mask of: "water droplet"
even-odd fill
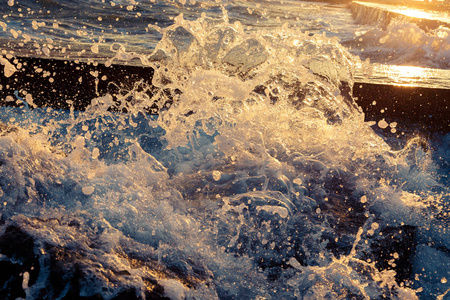
[[[294,184],[301,185],[302,184],[302,180],[299,178],[295,178],[293,181]]]
[[[88,195],[94,194],[93,193],[95,190],[96,189],[92,186],[86,186],[82,188],[82,190],[83,194]]]
[[[212,174],[213,178],[215,181],[219,181],[221,178],[221,172],[216,170],[217,171],[213,171]]]
[[[91,51],[94,53],[99,53],[99,48],[97,44],[96,44],[91,47]]]
[[[364,196],[362,196],[360,200],[362,204],[363,203],[366,203],[367,202],[367,198],[364,194]]]
[[[378,127],[384,129],[388,127],[390,125],[383,119],[378,122]]]

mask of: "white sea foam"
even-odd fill
[[[355,37],[352,42],[345,42],[346,45],[350,46],[353,52],[359,55],[364,59],[369,58],[372,62],[376,62],[395,65],[416,66],[431,68],[446,69],[450,66],[450,30],[448,26],[442,25],[435,29],[427,31],[419,27],[412,21],[398,20],[394,19],[385,27],[377,26],[366,31]]]

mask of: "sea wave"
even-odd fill
[[[394,19],[385,29],[379,28],[375,28],[362,33],[352,41],[344,43],[346,46],[350,47],[352,52],[356,53],[363,59],[369,58],[372,62],[388,64],[418,66],[431,68],[446,69],[450,68],[450,28],[442,26],[427,32],[419,28],[416,24]]]

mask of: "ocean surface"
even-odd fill
[[[0,2],[0,79],[21,72],[22,66],[13,58],[24,56],[87,62],[93,64],[146,66],[154,71],[152,87],[137,81],[133,88],[95,97],[85,111],[65,110],[35,107],[33,98],[40,90],[17,91],[13,100],[22,107],[0,107],[0,299],[450,299],[450,134],[430,132],[404,137],[393,121],[364,122],[364,115],[349,92],[356,78],[370,78],[384,67],[395,69],[398,80],[409,79],[437,87],[449,87],[446,70],[450,68],[450,25],[424,29],[409,18],[383,18],[349,10],[349,6],[317,2],[292,1],[100,0],[7,0]],[[30,78],[43,76],[52,85],[54,73],[36,67]],[[390,138],[380,134],[380,129],[390,128]],[[148,114],[148,108],[153,106],[158,114]],[[106,80],[93,73],[91,80]],[[114,104],[122,113],[109,109]],[[10,88],[0,81],[0,89]]]

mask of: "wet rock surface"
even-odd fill
[[[169,299],[165,284],[186,291],[210,285],[211,273],[193,261],[188,262],[193,266],[186,270],[174,263],[165,264],[158,261],[158,257],[152,248],[137,244],[107,227],[102,228],[95,226],[86,231],[86,224],[82,224],[76,219],[51,219],[29,218],[21,215],[3,224],[0,239],[0,266],[2,270],[0,277],[0,299],[29,298],[37,299]],[[111,248],[109,238],[117,238],[122,241]],[[209,294],[210,298],[215,298],[215,294]]]

